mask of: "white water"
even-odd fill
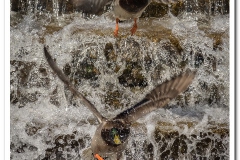
[[[101,29],[103,33],[112,33],[114,26],[114,21],[104,15],[87,20],[82,18],[78,15],[72,14],[72,20],[68,25],[64,24],[64,20],[67,16],[59,17],[55,25],[59,25],[62,29],[52,34],[48,34],[44,35],[46,20],[37,20],[33,15],[27,14],[16,27],[11,27],[11,61],[15,60],[25,62],[31,62],[36,63],[30,73],[26,87],[21,85],[18,79],[17,75],[19,71],[15,66],[11,65],[11,92],[19,90],[28,93],[33,93],[38,92],[36,101],[26,103],[25,107],[19,108],[19,103],[11,104],[11,142],[13,146],[11,152],[11,159],[15,160],[26,159],[40,159],[44,158],[46,148],[53,148],[55,139],[60,135],[74,134],[76,140],[83,139],[83,147],[79,147],[79,151],[63,148],[63,156],[66,159],[79,159],[90,146],[90,139],[93,135],[97,126],[97,121],[87,108],[80,103],[76,106],[69,104],[66,91],[63,84],[49,68],[43,54],[43,46],[48,44],[50,52],[56,60],[57,64],[62,68],[68,63],[72,62],[72,56],[74,52],[78,52],[81,61],[90,53],[98,58],[94,64],[100,73],[97,80],[93,82],[90,80],[82,80],[78,90],[87,95],[87,97],[105,117],[113,117],[125,109],[130,107],[140,100],[152,89],[158,84],[172,77],[173,75],[182,71],[176,64],[183,58],[190,58],[186,68],[194,69],[194,62],[189,53],[192,50],[194,54],[199,48],[204,56],[207,57],[215,56],[217,60],[217,66],[216,71],[212,71],[212,64],[210,60],[205,59],[203,65],[197,68],[198,73],[189,89],[187,93],[191,95],[188,104],[178,105],[177,100],[173,100],[170,104],[168,109],[160,109],[138,120],[132,129],[132,137],[130,138],[128,146],[124,155],[124,159],[149,159],[144,152],[144,145],[152,143],[153,147],[153,159],[158,159],[161,154],[159,151],[161,145],[155,141],[154,134],[155,127],[164,122],[168,124],[161,126],[162,131],[174,130],[188,137],[193,134],[199,136],[201,132],[212,132],[209,128],[223,124],[225,128],[228,128],[229,120],[229,67],[229,19],[228,15],[211,17],[211,22],[208,26],[212,32],[225,32],[222,38],[221,50],[213,50],[213,40],[205,35],[207,34],[200,29],[194,16],[187,15],[180,19],[173,17],[167,17],[163,19],[149,19],[149,22],[155,27],[149,28],[145,28],[144,18],[140,20],[138,32],[147,32],[152,29],[158,30],[158,26],[163,26],[164,28],[171,29],[174,36],[178,38],[183,49],[183,55],[173,60],[174,66],[164,66],[165,69],[160,77],[154,78],[155,67],[164,60],[173,59],[162,47],[164,43],[170,40],[164,39],[159,42],[154,42],[146,37],[130,36],[128,31],[131,27],[131,23],[120,23],[120,32],[127,36],[118,41],[112,34],[100,35],[95,34],[95,30]],[[133,90],[118,83],[118,76],[120,76],[125,68],[126,58],[131,57],[136,61],[141,61],[144,67],[144,57],[149,54],[153,62],[148,70],[143,68],[142,73],[147,80],[148,86],[143,89],[137,88]],[[115,52],[118,56],[116,62],[120,66],[120,70],[116,72],[108,68],[106,59],[103,52],[105,45],[111,41],[114,47]],[[110,88],[109,83],[113,85],[113,90],[119,90],[122,95],[120,101],[123,105],[118,109],[105,105],[104,100],[104,96]],[[206,98],[211,94],[200,88],[199,82],[205,82],[209,85],[214,84],[218,86],[224,86],[223,89],[219,89],[220,100],[212,104],[208,104]],[[132,40],[141,44],[139,55],[135,56],[128,52],[131,48],[130,44]],[[50,103],[50,96],[57,86],[57,95],[60,105],[56,106]],[[193,140],[193,143],[187,144],[188,148],[188,154],[183,155],[179,155],[179,159],[190,159],[189,155],[192,148],[195,148],[197,140]],[[33,136],[26,133],[26,126],[34,126],[39,128]],[[50,79],[49,85],[40,87],[36,84],[46,77]],[[228,149],[229,137],[225,137],[223,142],[227,148],[222,155],[228,158]],[[47,69],[47,75],[40,75],[38,68],[43,67]],[[191,122],[196,125],[189,127],[186,125],[178,125],[182,122]],[[17,149],[24,145],[22,153],[18,153]],[[45,40],[44,44],[39,40],[43,34]],[[23,48],[29,54],[24,54],[19,51]],[[209,138],[216,139],[220,139],[217,134]],[[206,153],[205,157],[210,158],[210,151]],[[36,79],[30,77],[37,73]],[[119,48],[115,47],[115,43],[119,43]],[[169,145],[173,143],[173,139],[170,140]],[[201,98],[196,97],[201,94]],[[56,158],[53,154],[52,159]]]

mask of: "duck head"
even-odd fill
[[[101,132],[101,136],[104,141],[109,145],[116,146],[123,144],[128,138],[130,133],[130,128],[125,124],[120,121],[116,120],[114,121],[108,121],[102,129]]]
[[[110,157],[115,156],[120,157],[127,144],[128,139],[130,134],[130,125],[126,124],[123,120],[106,120],[101,123],[97,129],[93,138],[92,141],[91,147],[94,155],[98,154],[99,155],[102,157]],[[116,155],[111,155],[114,153]]]

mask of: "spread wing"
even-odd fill
[[[73,6],[74,6],[79,10],[83,11],[84,13],[97,14],[101,12],[102,10],[103,12],[104,6],[113,1],[114,0],[72,0],[72,2]]]
[[[60,70],[56,64],[47,50],[47,49],[44,45],[44,51],[46,59],[48,63],[52,69],[64,83],[74,95],[75,95],[79,98],[80,98],[82,103],[86,106],[87,106],[90,111],[95,115],[100,123],[105,119],[98,111],[92,103],[88,100],[80,93],[77,90],[70,82],[66,75]]]
[[[163,107],[172,99],[182,92],[184,92],[191,83],[195,76],[196,72],[192,71],[191,72],[189,68],[186,72],[169,81],[167,81],[159,85],[148,94],[146,95],[144,99],[131,108],[128,109],[116,116],[114,119],[123,119],[125,122],[130,124],[138,119],[143,116],[159,108]]]

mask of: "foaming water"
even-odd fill
[[[221,15],[208,18],[200,14],[192,15],[184,14],[179,18],[168,16],[161,19],[154,18],[140,19],[139,28],[135,36],[130,36],[131,22],[120,23],[120,37],[115,39],[113,35],[114,21],[110,18],[108,13],[88,19],[81,18],[79,13],[62,16],[51,22],[46,19],[37,18],[32,14],[24,15],[21,21],[11,27],[11,105],[10,109],[11,117],[11,159],[84,159],[92,155],[88,153],[92,137],[98,124],[91,112],[76,99],[70,93],[48,66],[43,53],[43,46],[47,45],[50,52],[56,60],[58,66],[62,68],[80,92],[84,94],[105,117],[112,117],[138,102],[158,84],[182,72],[187,68],[197,70],[197,75],[188,90],[173,100],[163,109],[159,109],[140,119],[133,125],[129,142],[122,159],[190,159],[205,158],[209,159],[219,157],[227,160],[229,156],[229,67],[229,15]],[[17,15],[11,12],[12,20]]]

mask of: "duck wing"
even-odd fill
[[[101,12],[102,10],[103,12],[104,6],[105,6],[109,3],[113,1],[114,0],[72,0],[72,4],[78,9],[84,12],[85,13],[93,14],[97,14]]]
[[[97,118],[100,124],[105,118],[98,112],[98,111],[92,103],[88,100],[79,92],[77,90],[70,82],[68,78],[59,68],[54,61],[48,51],[46,47],[44,45],[44,51],[46,59],[48,63],[52,69],[57,75],[64,83],[74,95],[81,99],[81,101],[84,105],[88,107],[88,108]]]
[[[123,119],[126,123],[130,124],[138,119],[151,112],[159,108],[161,108],[165,106],[172,99],[182,92],[184,92],[192,82],[195,76],[196,72],[189,69],[188,68],[186,72],[181,74],[175,78],[171,80],[165,82],[159,85],[148,94],[146,95],[144,99],[132,107],[124,111],[115,117],[114,119]]]

